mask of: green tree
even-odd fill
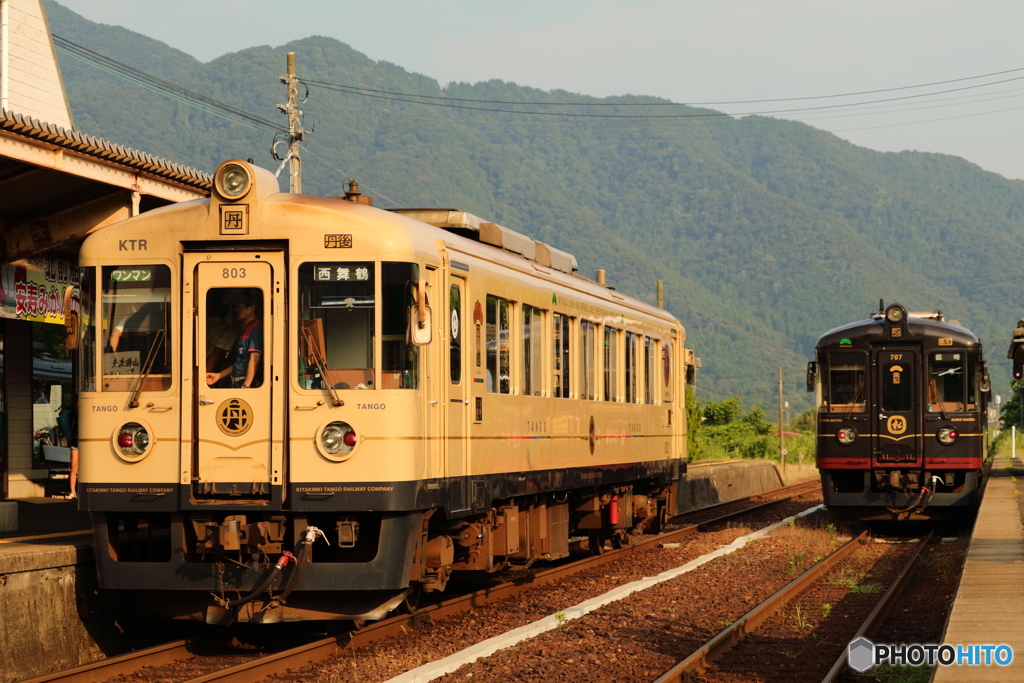
[[[733,422],[739,418],[741,413],[741,400],[737,395],[731,398],[720,402],[706,402],[704,410],[704,417],[708,426],[719,426],[728,424]]]
[[[1001,429],[1008,430],[1015,425],[1020,430],[1024,422],[1022,418],[1022,392],[1024,392],[1024,381],[1018,380],[1012,380],[1010,396],[1009,400],[1002,406],[1000,415]]]

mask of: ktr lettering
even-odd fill
[[[119,240],[119,251],[127,251],[148,250],[146,239],[127,239],[123,240]]]

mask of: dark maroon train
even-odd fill
[[[817,395],[817,460],[826,506],[845,516],[875,520],[927,519],[973,512],[980,502],[982,474],[987,442],[987,402],[990,396],[990,380],[980,341],[971,331],[944,319],[942,313],[910,313],[898,303],[884,308],[880,302],[879,310],[868,319],[838,327],[820,337],[816,345],[816,360],[808,364],[807,389]]]

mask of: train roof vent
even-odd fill
[[[542,243],[537,243],[537,262],[541,264],[563,272],[571,273],[579,269],[575,256]]]
[[[480,225],[479,237],[480,241],[521,255],[530,260],[537,261],[539,247],[544,246],[531,238],[494,223],[484,223]]]
[[[522,256],[527,259],[566,273],[571,274],[579,268],[574,256],[495,223],[487,221],[468,212],[451,209],[392,209],[390,211],[502,249]]]

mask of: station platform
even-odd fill
[[[96,660],[103,656],[99,635],[105,628],[93,616],[97,611],[94,560],[88,513],[77,510],[77,502],[51,498],[17,499],[17,530],[0,532],[0,614],[4,615],[0,628],[0,683],[7,683]]]
[[[1024,535],[1018,488],[1024,489],[1024,483],[1018,482],[1018,477],[1024,477],[1024,463],[1019,459],[1012,462],[1007,456],[995,459],[974,528],[960,583],[942,641],[949,645],[1009,645],[1013,652],[1013,662],[1007,666],[938,666],[932,680],[937,683],[955,683],[998,681],[1024,681]]]
[[[17,530],[0,532],[0,545],[30,539],[37,540],[41,537],[49,538],[89,530],[89,513],[77,509],[78,501],[68,501],[58,498],[45,498],[40,497],[7,502],[17,504]],[[88,539],[88,534],[81,536]]]

